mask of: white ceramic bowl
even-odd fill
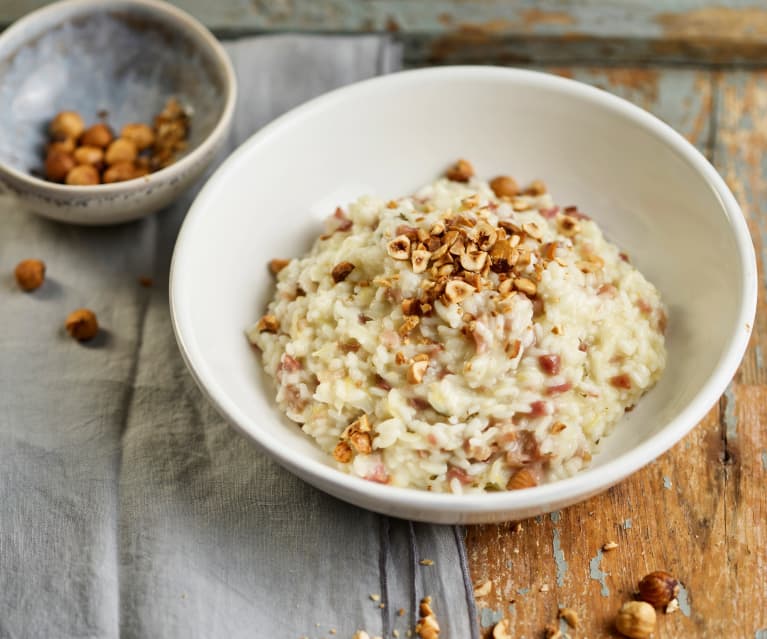
[[[279,463],[318,488],[362,507],[401,517],[444,523],[472,523],[518,519],[561,508],[603,491],[666,451],[695,425],[720,396],[736,370],[748,342],[755,311],[757,277],[753,247],[742,213],[724,182],[702,155],[664,123],[620,98],[573,81],[534,72],[483,67],[454,67],[404,72],[344,88],[305,104],[264,128],[237,150],[209,181],[192,206],[177,241],[171,275],[171,307],[178,344],[195,379],[221,413]],[[608,236],[629,252],[633,261],[659,288],[670,310],[667,369],[659,383],[617,427],[589,468],[571,478],[528,490],[461,496],[387,487],[345,475],[327,465],[325,455],[275,409],[272,386],[262,376],[260,359],[249,347],[242,331],[262,313],[274,287],[265,265],[269,258],[302,255],[318,232],[323,217],[361,193],[375,193],[387,198],[406,194],[437,177],[457,157],[469,158],[482,176],[510,173],[523,181],[544,178],[558,203],[579,205],[602,225]]]
[[[25,16],[0,35],[0,180],[30,211],[64,222],[93,225],[114,224],[136,219],[168,205],[201,176],[225,143],[236,100],[236,78],[226,53],[209,31],[191,16],[165,2],[154,0],[63,0]],[[175,97],[193,113],[186,151],[170,166],[144,177],[117,183],[88,186],[73,186],[49,182],[35,175],[41,172],[49,122],[60,110],[76,110],[89,125],[98,122],[98,111],[107,111],[107,122],[117,131],[128,122],[151,122],[169,97]]]

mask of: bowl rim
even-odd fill
[[[185,172],[186,168],[197,163],[215,146],[217,141],[226,131],[233,116],[237,98],[237,80],[230,58],[221,44],[205,26],[190,14],[162,0],[118,0],[108,3],[101,0],[61,0],[24,15],[0,34],[0,47],[30,25],[54,19],[60,13],[65,12],[67,17],[79,15],[94,7],[100,10],[117,10],[121,8],[142,7],[162,14],[185,32],[192,32],[198,36],[211,53],[223,73],[223,83],[224,105],[215,126],[203,140],[187,154],[168,166],[147,175],[109,184],[78,186],[44,180],[12,166],[0,159],[0,170],[18,182],[39,190],[45,190],[49,196],[58,195],[69,197],[102,195],[110,198],[114,196],[133,191],[138,186],[157,181],[161,178],[167,180]],[[49,24],[44,28],[43,33],[59,25]]]
[[[317,97],[285,113],[253,135],[231,154],[209,179],[192,203],[178,235],[172,259],[169,283],[171,321],[181,354],[198,386],[224,417],[282,465],[316,486],[350,501],[365,502],[366,507],[386,511],[386,503],[420,510],[429,521],[429,513],[457,516],[485,515],[541,508],[553,503],[575,502],[606,489],[638,470],[668,450],[697,425],[725,390],[740,364],[748,344],[755,317],[758,283],[754,248],[743,213],[723,179],[703,155],[679,133],[655,116],[622,98],[577,81],[531,70],[483,66],[448,66],[398,72],[352,84]],[[659,431],[627,452],[595,468],[588,468],[570,477],[524,490],[455,495],[377,484],[342,472],[318,460],[307,458],[291,459],[290,452],[273,436],[257,427],[258,416],[245,414],[209,370],[206,358],[191,335],[192,318],[185,308],[183,292],[187,287],[183,265],[191,256],[187,247],[209,204],[210,196],[227,177],[230,168],[239,165],[242,158],[301,119],[332,108],[339,102],[397,86],[449,80],[472,79],[508,80],[551,89],[598,104],[625,117],[671,147],[683,160],[705,179],[717,197],[737,245],[740,270],[740,304],[734,329],[714,370],[689,403]]]

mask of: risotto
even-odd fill
[[[328,453],[330,462],[350,474],[390,485],[456,493],[521,489],[574,474],[591,460],[600,440],[658,379],[665,367],[665,311],[657,291],[618,248],[606,240],[598,226],[575,207],[558,208],[540,181],[521,191],[510,177],[499,177],[488,183],[475,177],[470,164],[462,160],[443,177],[410,196],[386,202],[368,195],[333,213],[310,252],[305,257],[270,262],[277,279],[276,293],[264,316],[248,331],[249,340],[261,351],[264,369],[275,380],[277,405]]]

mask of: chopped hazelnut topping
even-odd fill
[[[507,486],[507,490],[516,490],[534,487],[537,486],[537,481],[533,475],[529,470],[522,468],[514,473],[509,480]]]
[[[543,181],[535,179],[531,182],[529,186],[525,189],[524,193],[527,195],[538,196],[545,194],[548,190],[546,185]]]
[[[412,384],[420,384],[429,366],[429,360],[422,361],[414,361],[409,367],[407,375],[408,382]]]
[[[481,271],[485,265],[487,258],[487,253],[482,251],[474,250],[467,252],[460,256],[460,261],[461,265],[465,270],[473,272]]]
[[[452,279],[446,283],[444,297],[447,304],[457,303],[465,299],[470,295],[475,292],[475,288],[462,280]]]
[[[272,273],[276,275],[287,266],[291,261],[286,259],[282,259],[274,258],[269,263],[269,267]]]
[[[407,316],[400,327],[398,331],[399,335],[404,338],[406,336],[420,323],[420,318],[417,316]]]
[[[372,443],[370,434],[366,432],[354,431],[349,435],[349,442],[351,446],[357,453],[364,454],[370,454],[372,451]]]
[[[555,422],[551,427],[551,433],[554,434],[558,433],[566,429],[567,425],[562,422]]]
[[[335,283],[339,283],[345,280],[348,276],[355,268],[354,264],[345,261],[338,264],[333,268],[331,274],[333,279]]]
[[[543,236],[541,230],[536,223],[532,222],[522,224],[522,229],[526,234],[534,239],[540,240]]]
[[[411,242],[408,235],[400,234],[387,244],[387,252],[389,256],[397,260],[406,260],[410,259],[410,252]]]
[[[509,176],[499,176],[490,181],[489,185],[498,198],[516,196],[519,190],[518,186],[515,180]]]
[[[561,233],[569,237],[576,235],[579,231],[579,225],[576,219],[569,215],[564,215],[558,219],[558,228]]]
[[[256,327],[258,331],[262,333],[265,332],[276,333],[279,329],[279,321],[276,316],[272,315],[264,315],[258,322]]]
[[[446,171],[446,176],[450,181],[464,182],[468,182],[470,178],[474,175],[474,169],[471,163],[464,159],[459,159],[455,164]]]
[[[431,228],[429,232],[431,236],[439,236],[445,233],[446,228],[444,223],[441,221],[437,221]]]
[[[514,280],[514,287],[521,292],[529,296],[534,296],[537,292],[537,287],[535,283],[530,280],[526,278],[518,278]]]
[[[414,273],[422,273],[426,270],[431,254],[426,250],[418,249],[420,250],[414,250],[411,255],[412,267]]]
[[[344,441],[340,441],[335,447],[333,452],[333,456],[335,460],[341,463],[347,463],[351,460],[352,456],[352,452],[351,448],[348,443]]]
[[[532,205],[528,199],[521,197],[516,197],[512,199],[512,207],[514,211],[521,212],[526,211],[532,209]]]

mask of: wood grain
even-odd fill
[[[492,582],[492,593],[478,599],[481,626],[487,637],[494,621],[510,618],[515,639],[543,637],[547,623],[568,632],[567,624],[557,621],[558,607],[575,608],[580,619],[577,631],[569,630],[570,637],[618,637],[612,626],[615,612],[632,594],[639,579],[651,570],[664,569],[674,573],[685,585],[677,613],[660,615],[656,639],[697,637],[762,638],[757,632],[767,627],[767,500],[763,488],[767,473],[767,434],[764,426],[767,409],[767,388],[761,348],[767,333],[767,314],[762,297],[752,342],[744,363],[729,390],[698,427],[668,453],[607,493],[564,511],[524,522],[518,531],[513,524],[469,528],[467,538],[474,583]],[[760,254],[760,273],[764,276],[767,219],[762,209],[767,201],[766,161],[767,139],[767,73],[742,71],[712,74],[704,71],[664,69],[604,69],[560,68],[551,70],[608,89],[655,113],[684,134],[708,156],[727,179],[744,208]],[[600,550],[608,540],[619,544],[613,551]]]
[[[392,32],[405,43],[406,57],[412,64],[461,62],[554,63],[576,59],[594,63],[629,62],[751,63],[762,64],[767,54],[767,6],[754,0],[665,0],[661,3],[654,0],[515,0],[322,0],[176,0],[172,3],[191,13],[218,34],[235,35],[269,32],[372,33]],[[49,4],[49,0],[3,0],[0,4],[0,26],[6,25],[36,8]]]

